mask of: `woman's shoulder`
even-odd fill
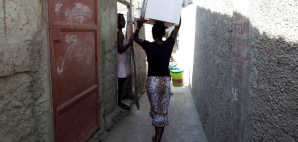
[[[172,45],[170,46],[174,46],[175,42],[175,40],[171,35],[170,38],[169,36],[165,42],[167,42],[165,43]]]
[[[142,46],[143,45],[149,45],[155,42],[146,41],[148,40],[143,40]]]
[[[176,40],[171,36],[170,36],[165,40],[167,41],[172,40]]]

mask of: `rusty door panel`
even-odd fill
[[[59,129],[55,129],[56,134],[58,134],[58,138],[56,135],[56,141],[66,142],[69,141],[74,141],[81,142],[86,140],[86,138],[93,129],[97,122],[96,115],[97,117],[97,106],[95,101],[97,97],[97,93],[95,92],[91,94],[90,94],[79,102],[73,105],[68,109],[59,115],[59,121],[56,122],[56,126]],[[81,124],[76,124],[79,122]]]
[[[54,8],[52,14],[53,21],[50,21],[54,24],[53,28],[58,27],[64,26],[66,27],[73,26],[84,27],[92,25],[97,28],[97,9],[96,4],[97,4],[96,0],[51,0],[53,8]],[[54,26],[57,25],[59,26]]]
[[[66,102],[80,93],[90,88],[96,84],[95,75],[96,75],[95,68],[95,41],[94,36],[95,38],[94,32],[62,32],[61,34],[62,38],[62,42],[58,44],[55,44],[54,49],[57,76],[57,82],[60,82],[57,85],[57,90],[64,90],[58,92],[54,99],[57,103],[58,107],[59,106]]]
[[[55,141],[58,142],[79,142],[88,140],[91,135],[99,128],[99,95],[98,72],[98,62],[97,58],[98,54],[98,44],[97,39],[98,35],[97,0],[51,0],[49,3],[49,27],[50,37],[51,59],[52,88],[54,113]]]

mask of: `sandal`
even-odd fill
[[[126,110],[130,109],[130,107],[124,104],[123,103],[120,107],[123,109],[128,109]]]

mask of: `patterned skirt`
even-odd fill
[[[169,125],[168,118],[167,113],[168,115],[168,108],[170,97],[170,77],[164,76],[148,76],[146,82],[146,90],[150,104],[151,107],[149,115],[153,119],[152,121],[152,125],[156,127],[163,127]]]

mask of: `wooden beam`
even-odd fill
[[[127,22],[130,23],[132,23],[133,25],[134,21],[134,6],[132,4],[131,2],[131,4],[128,8]]]
[[[125,0],[117,0],[117,2],[121,3],[127,6],[130,6],[131,5],[130,2],[129,2]]]

